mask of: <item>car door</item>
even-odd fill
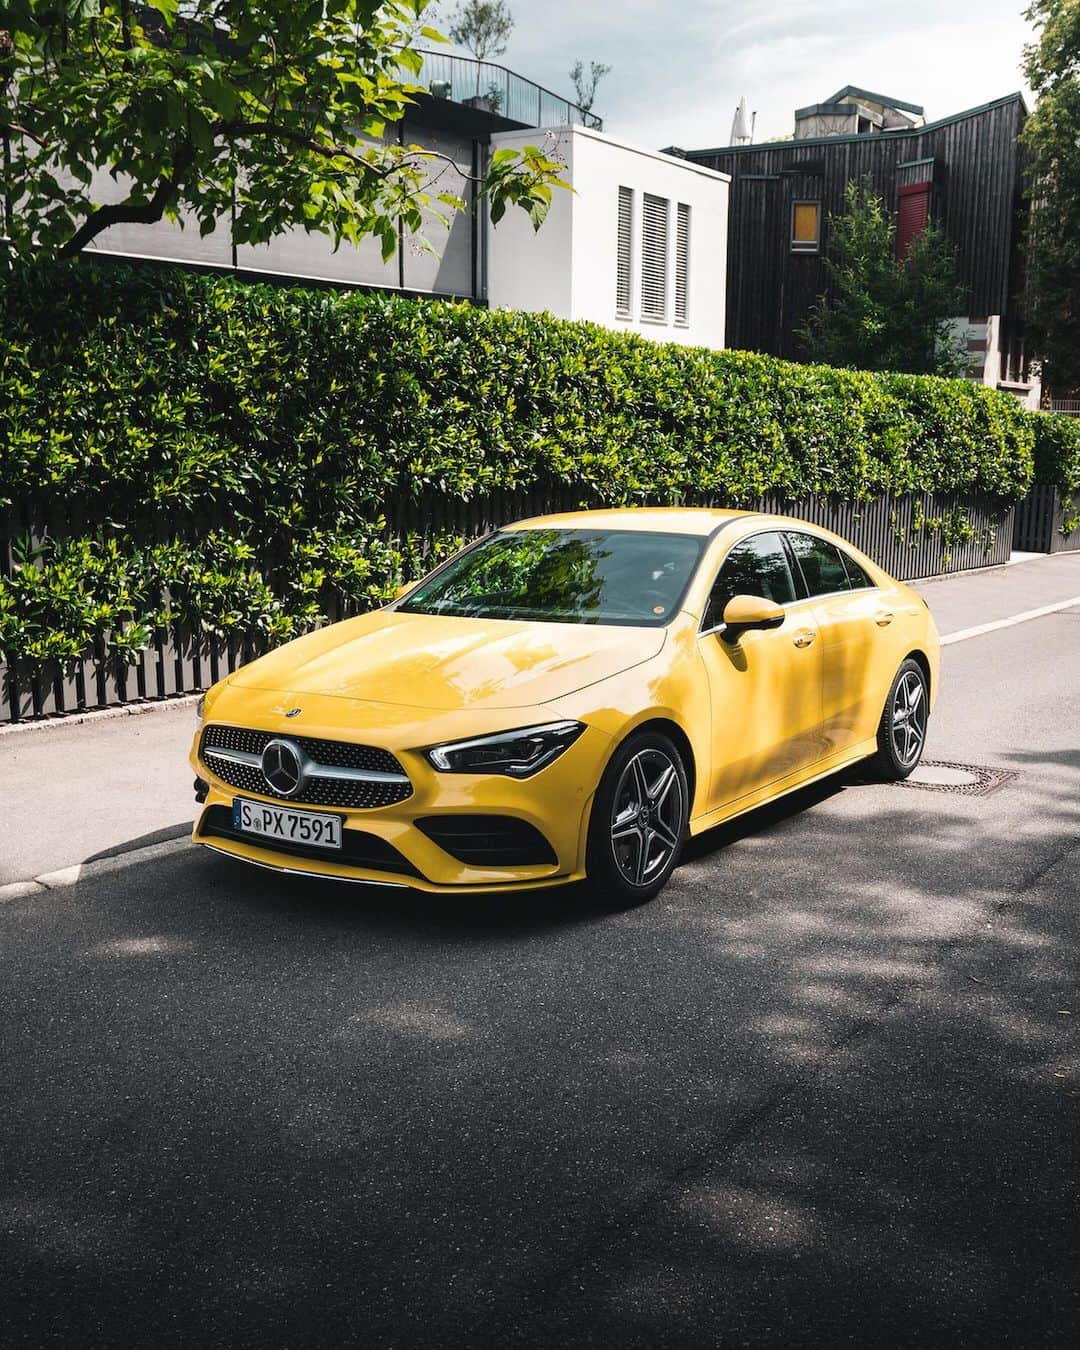
[[[713,763],[707,809],[714,810],[807,768],[821,756],[821,717],[822,655],[811,601],[801,599],[781,535],[775,530],[758,533],[734,544],[719,568],[703,618],[697,644],[707,675],[711,703]],[[776,629],[746,631],[732,644],[723,638],[723,612],[729,598],[738,594],[761,596],[784,606],[784,623]]]
[[[838,754],[875,734],[885,695],[880,686],[877,655],[883,639],[882,630],[894,619],[872,579],[854,559],[828,540],[808,532],[784,531],[813,605],[818,624],[823,668],[822,703],[822,731],[825,757]]]

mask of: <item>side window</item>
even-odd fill
[[[848,577],[851,589],[856,590],[873,588],[875,584],[864,569],[852,558],[846,553],[841,550],[841,555]]]
[[[847,572],[840,552],[834,545],[818,537],[797,533],[789,533],[787,537],[800,566],[810,597],[850,590]]]
[[[782,541],[778,533],[765,533],[754,536],[735,545],[721,566],[702,623],[703,630],[716,629],[723,621],[723,610],[734,595],[742,594],[767,598],[779,604],[788,603],[796,599],[795,589]]]

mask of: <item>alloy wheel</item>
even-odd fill
[[[904,769],[914,764],[921,753],[925,739],[928,713],[925,684],[921,676],[913,669],[905,671],[897,685],[894,694],[891,721],[891,737],[897,759]]]
[[[646,886],[663,871],[680,845],[683,813],[683,790],[681,778],[669,755],[660,749],[648,748],[640,751],[630,759],[623,770],[615,793],[611,827],[612,851],[620,873],[634,887]]]

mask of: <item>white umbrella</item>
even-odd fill
[[[752,136],[748,117],[745,97],[742,97],[736,110],[731,133],[730,144],[735,145],[750,143]]]

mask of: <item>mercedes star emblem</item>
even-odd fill
[[[261,759],[263,777],[274,793],[290,798],[300,791],[304,781],[304,766],[300,751],[292,742],[280,739],[272,739],[264,748]]]

